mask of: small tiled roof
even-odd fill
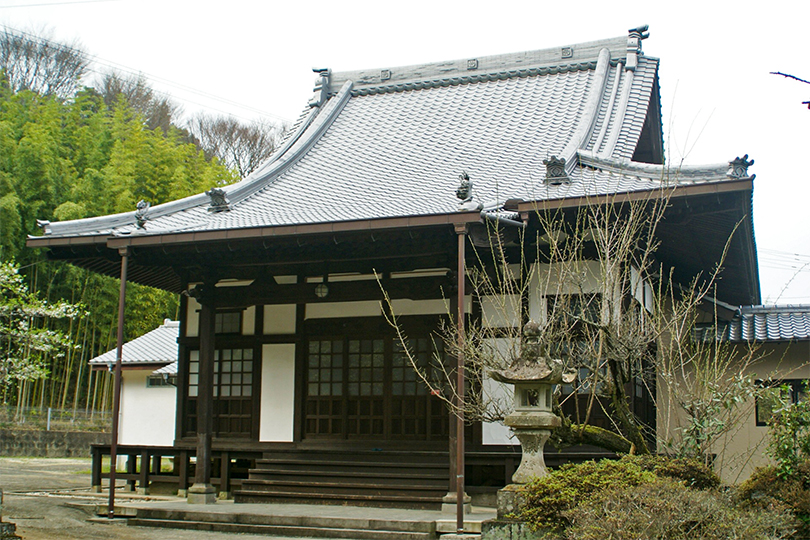
[[[177,375],[178,371],[178,362],[176,361],[165,366],[153,371],[153,375],[163,375],[172,376]]]
[[[731,341],[782,341],[805,340],[810,339],[810,305],[787,305],[783,306],[765,305],[741,307],[735,317],[729,324],[728,336]]]
[[[170,364],[176,362],[178,351],[179,322],[166,319],[161,326],[123,345],[122,354],[122,365],[127,366],[153,364]],[[113,349],[90,360],[90,365],[111,365],[116,363],[117,350]]]
[[[144,227],[136,226],[136,212],[43,225],[46,237],[140,236],[443,214],[458,212],[458,175],[465,170],[474,181],[474,200],[485,204],[509,199],[529,201],[651,190],[667,185],[728,181],[728,165],[679,169],[676,175],[664,166],[631,162],[648,115],[659,120],[657,88],[658,61],[641,53],[641,33],[634,29],[629,36],[539,51],[389,69],[331,74],[323,71],[311,105],[271,159],[245,180],[224,188],[228,206],[212,207],[212,197],[202,194],[148,209]],[[565,158],[568,181],[555,185],[546,181],[546,161],[553,156]]]

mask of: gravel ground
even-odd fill
[[[122,522],[106,523],[89,522],[97,504],[106,504],[107,498],[92,494],[90,490],[90,459],[9,458],[3,456],[0,460],[0,487],[4,492],[2,520],[17,524],[17,534],[26,540],[75,540],[79,539],[162,540],[221,540],[237,537],[241,540],[271,540],[275,537],[181,530],[128,527]]]

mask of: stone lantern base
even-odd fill
[[[544,446],[551,434],[551,430],[561,424],[560,418],[550,412],[540,411],[516,411],[504,418],[504,423],[512,429],[521,444],[522,456],[520,465],[512,477],[513,484],[524,484],[529,482],[531,478],[544,476],[548,473],[544,460]]]

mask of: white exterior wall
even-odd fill
[[[331,302],[306,304],[306,319],[327,318],[375,317],[383,315],[381,301],[355,301],[353,302]],[[449,303],[444,299],[424,300],[415,300],[402,299],[391,301],[391,307],[396,316],[413,315],[440,315],[449,313]],[[465,312],[469,314],[472,303],[471,296],[466,296],[465,301]]]
[[[186,337],[197,337],[199,334],[199,310],[201,309],[201,305],[197,302],[195,298],[188,296],[187,301],[186,328]]]
[[[482,325],[487,328],[515,328],[519,326],[521,321],[521,295],[505,295],[503,296],[486,296],[481,299]],[[482,445],[506,445],[519,444],[511,430],[501,422],[482,422]],[[482,391],[489,401],[493,403],[499,403],[498,407],[503,410],[513,402],[514,386],[495,381],[488,376],[484,378]],[[487,345],[493,348],[500,357],[508,360],[516,351],[509,350],[515,344],[506,339],[493,339],[488,341]]]
[[[591,293],[601,292],[599,280],[601,269],[599,261],[582,261],[577,263],[578,271],[572,271],[569,267],[563,270],[560,263],[550,265],[545,263],[532,265],[529,290],[529,315],[532,320],[539,321],[545,320],[546,314],[546,308],[545,295],[552,295]],[[579,280],[570,279],[574,276],[578,276]]]
[[[261,399],[259,440],[263,442],[293,442],[295,383],[295,344],[264,344],[262,350]]]
[[[264,305],[263,332],[266,335],[271,335],[294,334],[296,330],[296,305],[291,304],[287,305]]]
[[[146,378],[153,373],[151,369],[143,370],[123,370],[119,435],[119,444],[168,446],[172,446],[175,435],[176,403],[176,388],[172,386],[165,386],[146,388]]]

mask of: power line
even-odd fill
[[[96,55],[90,55],[84,51],[64,44],[55,42],[47,38],[33,34],[11,27],[4,23],[0,23],[3,28],[9,31],[14,32],[36,41],[67,50],[77,55],[84,56],[89,63],[93,63],[137,77],[143,77],[149,80],[157,81],[169,86],[211,100],[229,105],[267,117],[271,117],[284,123],[291,122],[291,119],[287,118],[207,92],[163,78],[151,75],[110,60],[103,59]],[[179,98],[161,90],[153,89],[154,91],[167,97],[212,110],[244,119],[250,121],[251,119],[193,101],[187,98]],[[89,66],[87,70],[98,75],[104,75],[100,71]],[[112,1],[110,0],[85,0],[89,1]]]
[[[29,4],[21,4],[4,6],[0,6],[0,9],[17,8],[42,7],[47,6],[67,5],[91,3],[114,2],[123,1],[121,0],[73,0],[75,1],[51,2],[47,3]]]

